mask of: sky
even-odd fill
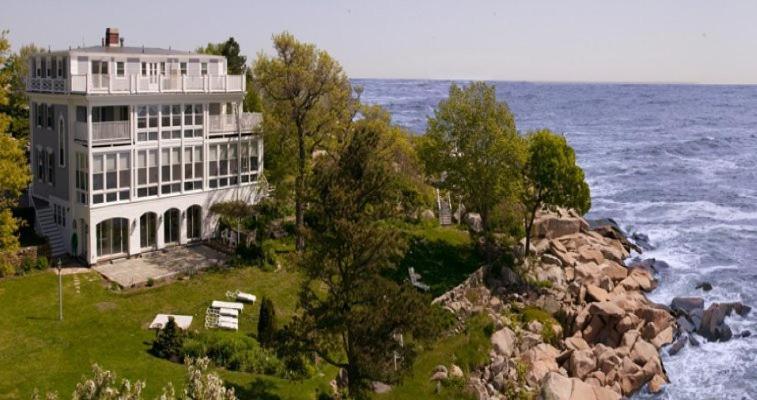
[[[271,54],[271,35],[287,30],[303,41],[312,42],[338,59],[351,78],[464,79],[524,81],[713,83],[757,83],[757,1],[703,0],[572,0],[486,1],[482,0],[280,1],[199,1],[131,0],[126,2],[69,0],[63,1],[3,0],[0,9],[0,29],[7,29],[14,48],[30,42],[52,50],[100,43],[106,26],[118,27],[127,45],[191,50],[208,42],[220,42],[233,35],[250,61],[261,51]]]

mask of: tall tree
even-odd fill
[[[506,103],[497,101],[494,88],[480,81],[462,88],[452,84],[448,98],[440,102],[433,116],[429,118],[427,131],[419,146],[427,171],[439,178],[438,186],[448,190],[460,197],[467,210],[480,214],[485,239],[493,231],[492,214],[498,204],[517,197],[519,172],[525,157],[523,142],[516,130],[514,118]]]
[[[6,114],[10,119],[8,131],[15,138],[27,141],[29,136],[29,103],[25,83],[28,73],[28,61],[29,57],[42,51],[41,49],[32,44],[22,46],[17,53],[10,54],[2,64],[2,69],[0,69],[0,85],[8,87],[8,100],[6,104],[0,104],[0,113]]]
[[[396,338],[403,333],[416,339],[428,337],[432,331],[429,327],[429,300],[408,285],[400,286],[386,277],[386,272],[394,268],[406,246],[398,231],[385,222],[397,212],[398,172],[393,162],[391,135],[386,134],[387,126],[383,120],[364,120],[357,121],[340,149],[317,159],[310,185],[312,198],[309,214],[313,222],[308,225],[308,246],[301,259],[305,279],[301,288],[299,306],[303,310],[284,330],[294,338],[295,348],[300,352],[314,352],[327,362],[347,371],[350,398],[365,398],[365,389],[371,380],[393,380],[395,355],[400,355],[398,367],[405,368],[412,362],[414,344],[406,342],[404,346]]]
[[[218,43],[208,43],[206,46],[197,48],[197,53],[221,55],[227,58],[227,70],[229,74],[239,75],[244,73],[247,87],[245,97],[243,101],[243,110],[250,112],[261,112],[261,103],[252,81],[252,74],[250,70],[246,68],[247,56],[241,55],[240,45],[232,36],[224,42]]]
[[[523,205],[525,209],[524,218],[524,223],[526,234],[526,241],[525,254],[529,253],[531,232],[537,212],[543,208],[563,207],[572,208],[583,214],[591,208],[590,189],[584,178],[584,171],[577,165],[574,151],[562,135],[558,135],[546,129],[530,133],[527,137],[527,161],[522,171],[523,189],[521,196]]]
[[[266,144],[266,165],[276,178],[277,190],[286,182],[294,169],[294,192],[296,223],[297,249],[301,251],[304,246],[305,183],[309,173],[314,151],[328,149],[328,144],[333,141],[335,134],[344,131],[357,111],[357,101],[352,97],[353,93],[351,83],[339,64],[325,51],[317,49],[314,45],[300,42],[287,32],[273,36],[273,42],[276,55],[272,58],[260,52],[253,68],[254,80],[260,91],[263,101],[263,127]]]
[[[13,217],[11,209],[17,205],[19,197],[30,181],[28,166],[22,142],[14,138],[6,132],[12,120],[7,114],[0,112],[0,262],[7,262],[17,249],[19,245],[17,234],[19,221]],[[0,65],[4,65],[10,49],[10,44],[6,36],[7,32],[0,32]],[[10,91],[10,85],[3,83],[0,87],[0,106],[5,106],[9,104]]]

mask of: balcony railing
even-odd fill
[[[224,114],[220,115],[209,115],[209,129],[210,133],[232,133],[237,132],[237,116],[233,114]],[[239,127],[241,132],[252,132],[256,130],[261,122],[261,113],[241,113],[239,116]]]
[[[116,142],[130,139],[130,126],[129,121],[107,121],[103,122],[92,122],[92,137],[93,143],[102,142]],[[80,141],[87,142],[88,138],[87,129],[87,123],[76,121],[75,139]]]
[[[72,75],[68,78],[28,78],[26,90],[36,92],[113,94],[160,93],[211,92],[240,92],[246,89],[245,75],[203,76],[149,76],[133,75],[120,77],[113,75],[91,74]]]

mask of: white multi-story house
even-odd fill
[[[164,49],[124,46],[117,30],[109,28],[101,46],[42,53],[30,57],[27,90],[30,99],[31,153],[32,182],[30,196],[37,213],[36,228],[49,238],[53,255],[72,254],[89,264],[207,239],[215,233],[217,218],[208,211],[212,203],[229,200],[257,201],[261,194],[263,143],[259,132],[260,114],[242,112],[242,103],[246,89],[244,75],[228,75],[224,57]]]

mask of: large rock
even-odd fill
[[[697,332],[706,338],[710,341],[727,341],[731,339],[733,335],[731,329],[725,322],[725,317],[729,315],[732,309],[732,307],[718,303],[713,303],[704,311],[701,323]]]
[[[689,316],[696,312],[696,310],[704,310],[704,299],[700,297],[675,297],[672,301],[670,307],[675,312],[682,313]]]
[[[541,391],[541,396],[543,400],[570,400],[573,387],[573,380],[556,372],[549,372],[544,378],[541,383],[542,390]]]
[[[587,349],[585,350],[581,350],[573,351],[569,361],[569,368],[571,375],[583,379],[590,373],[596,369],[597,363],[592,350]]]
[[[466,213],[464,219],[465,223],[468,228],[472,231],[478,233],[483,231],[482,219],[479,213]]]
[[[602,263],[605,259],[601,251],[596,248],[596,246],[588,245],[583,245],[578,250],[578,257],[579,261],[588,262],[593,262],[598,265]]]
[[[608,300],[608,292],[603,289],[599,287],[592,284],[586,284],[586,292],[592,301],[600,302],[604,302]]]
[[[608,260],[599,265],[599,269],[603,274],[611,279],[616,282],[625,279],[628,275],[628,269],[615,262],[610,261]]]
[[[513,331],[506,327],[494,332],[491,337],[491,341],[493,348],[497,353],[502,355],[506,357],[510,357],[513,353],[515,348],[516,339],[516,335]]]
[[[522,361],[528,366],[528,371],[525,378],[529,384],[534,385],[541,381],[548,372],[560,370],[556,360],[556,359],[560,354],[559,350],[548,344],[542,343],[530,349],[521,356]]]
[[[534,221],[533,231],[536,237],[556,238],[581,232],[582,229],[588,229],[588,225],[585,220],[579,217],[570,217],[560,216],[553,213],[540,213]]]
[[[615,318],[620,319],[625,315],[625,311],[620,307],[613,302],[594,302],[588,305],[588,311],[590,315],[599,315],[608,318]]]

